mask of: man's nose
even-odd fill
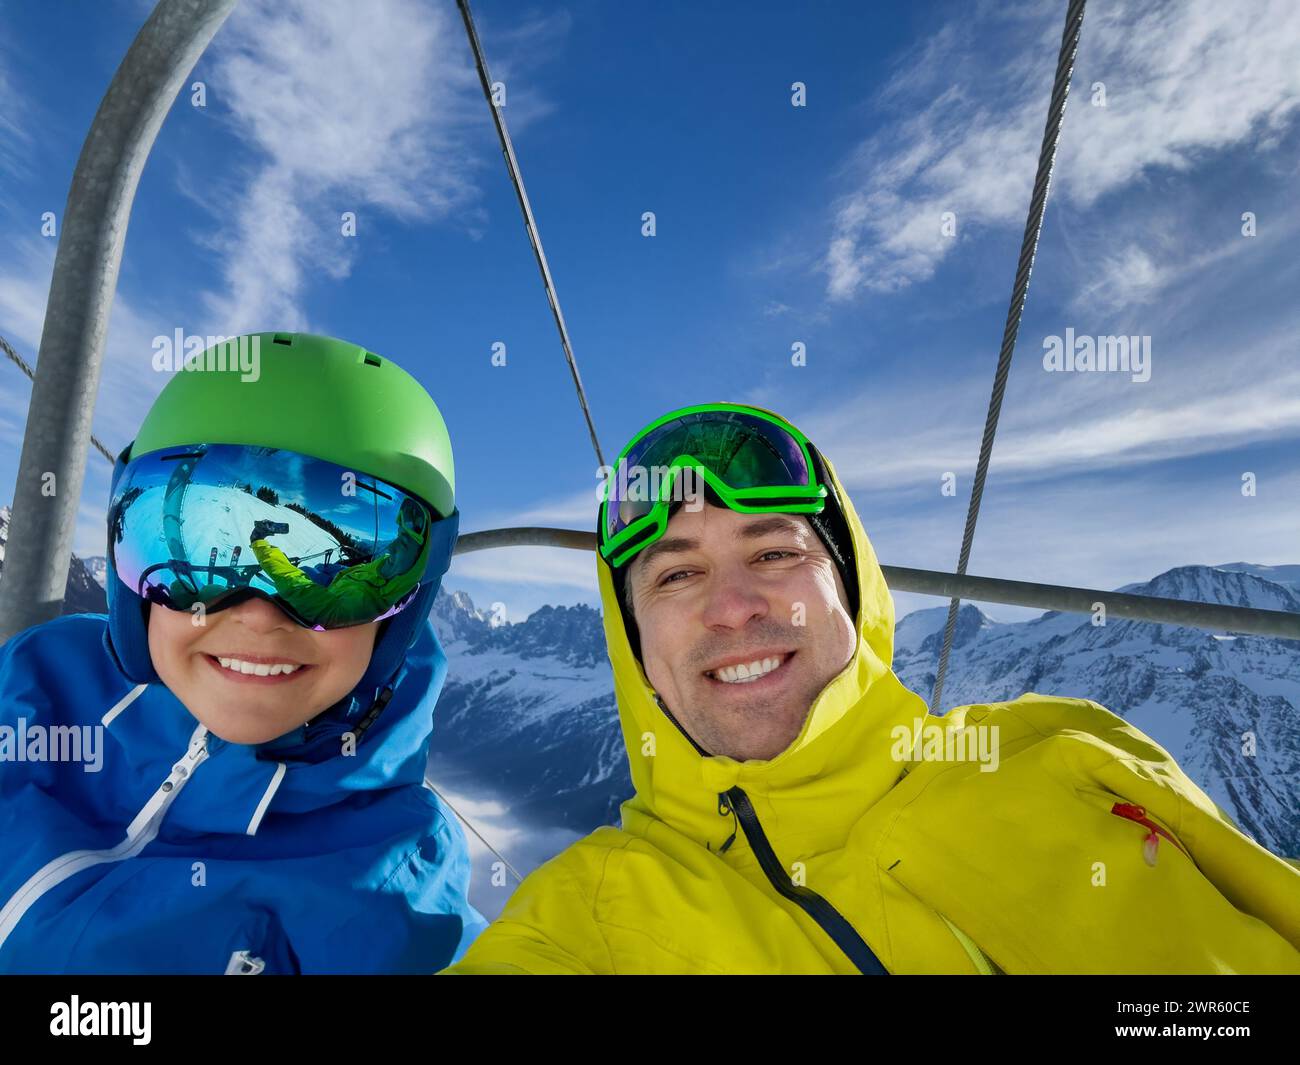
[[[769,614],[769,602],[755,587],[752,576],[742,567],[728,567],[716,570],[709,583],[702,619],[705,626],[711,629],[738,629],[753,620],[764,618]]]

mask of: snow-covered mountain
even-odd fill
[[[84,566],[94,582],[102,589],[106,590],[107,568],[107,561],[105,556],[91,556],[81,560]]]
[[[63,614],[82,613],[105,613],[108,607],[102,579],[96,580],[81,559],[73,554],[70,559],[63,609]],[[10,505],[0,506],[0,575],[2,575],[11,514]]]
[[[618,720],[600,616],[591,607],[543,607],[521,623],[493,626],[464,593],[439,593],[431,618],[449,658],[448,678],[437,705],[432,776],[452,791],[481,795],[488,793],[506,805],[515,821],[541,828],[566,828],[581,833],[618,819],[618,803],[632,791]]]
[[[1286,586],[1300,593],[1300,565],[1266,566],[1241,562],[1218,565],[1214,568],[1231,572],[1240,572],[1249,573],[1269,581]]]
[[[993,623],[974,605],[962,604],[944,691],[944,706],[1012,699],[1026,691],[1090,698],[1123,717],[1168,749],[1185,772],[1258,841],[1275,852],[1300,856],[1300,645],[1293,641],[1246,635],[1221,635],[1184,627],[1112,618],[1103,626],[1094,626],[1090,616],[1049,612],[1027,623]],[[1300,589],[1255,575],[1270,568],[1238,564],[1231,568],[1192,566],[1174,568],[1145,583],[1126,586],[1120,591],[1300,613]],[[894,669],[906,685],[927,697],[932,689],[947,606],[916,612],[897,625]],[[1300,567],[1271,567],[1275,571],[1298,571]],[[1253,736],[1254,754],[1245,754]]]
[[[1300,855],[1300,645],[1292,641],[1245,635],[1218,635],[1188,628],[1117,619],[1095,627],[1090,616],[1050,612],[1025,623],[997,623],[972,604],[962,604],[945,687],[945,706],[1012,699],[1027,691],[1089,698],[1123,716],[1171,752],[1183,769],[1256,840],[1276,853]],[[447,684],[438,705],[431,773],[451,791],[491,799],[527,832],[561,828],[580,833],[617,820],[619,803],[632,792],[598,613],[589,607],[545,607],[521,623],[494,627],[463,593],[440,594],[432,616],[450,660]],[[1300,612],[1300,566],[1268,567],[1237,563],[1225,567],[1185,566],[1121,590],[1142,594]],[[947,605],[908,614],[896,626],[895,669],[905,684],[929,699]],[[1252,736],[1255,754],[1244,754]]]

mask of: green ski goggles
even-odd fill
[[[697,491],[700,480],[730,509],[740,513],[784,513],[817,514],[824,509],[827,490],[817,479],[809,441],[796,428],[770,412],[738,404],[718,403],[688,407],[667,414],[641,430],[623,450],[607,478],[599,516],[599,552],[616,569],[665,534],[672,507]]]

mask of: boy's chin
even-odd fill
[[[302,722],[294,723],[275,722],[259,719],[256,715],[233,712],[228,708],[214,712],[187,706],[190,712],[211,734],[228,743],[243,745],[259,745],[279,738],[299,727]]]

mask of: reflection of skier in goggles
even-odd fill
[[[384,553],[367,562],[338,570],[326,585],[319,584],[288,558],[282,550],[267,540],[268,536],[288,531],[288,525],[264,520],[255,521],[250,538],[250,545],[264,572],[273,582],[278,593],[302,614],[330,627],[345,626],[354,622],[367,622],[396,602],[417,584],[418,571],[415,565],[426,540],[427,516],[414,500],[408,499],[403,502],[398,515],[399,532]]]

